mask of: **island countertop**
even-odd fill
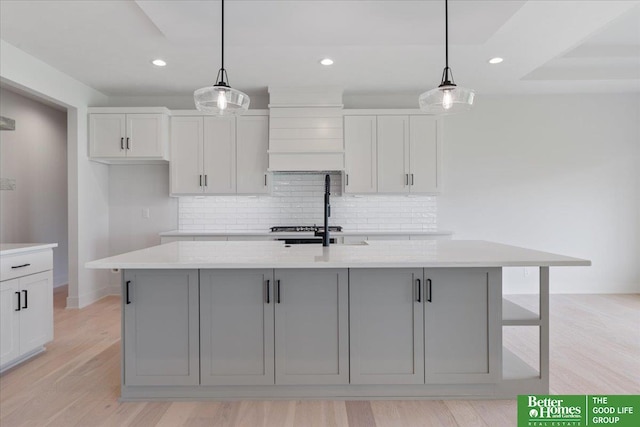
[[[326,248],[319,245],[297,245],[287,246],[278,241],[250,242],[180,241],[152,247],[89,262],[84,266],[94,269],[225,269],[278,268],[368,268],[493,267],[520,266],[588,266],[592,263],[588,260],[486,241],[435,240],[431,241],[386,241],[349,245],[332,245]]]

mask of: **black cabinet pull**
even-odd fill
[[[265,174],[264,177],[264,186],[267,186],[267,174]]]
[[[414,183],[414,175],[415,174],[411,173],[411,184],[413,187]]]
[[[126,139],[126,147],[128,151],[130,148],[130,139],[128,136]]]
[[[199,186],[202,187],[202,183],[203,177],[202,175],[199,175]]]
[[[23,304],[22,309],[27,309],[28,307],[28,290],[24,290],[22,291],[24,294],[24,306]]]
[[[281,295],[280,284],[280,280],[276,280],[277,290],[277,303],[280,304],[281,302]]]
[[[206,173],[204,176],[204,186],[206,187],[208,186],[207,181],[207,177],[208,177]]]
[[[421,290],[422,286],[421,285],[421,281],[420,279],[416,279],[417,293],[417,302],[421,302]]]
[[[10,268],[15,269],[27,267],[31,265],[30,263],[28,263],[21,265],[17,266],[13,266]]]
[[[121,150],[124,150],[124,137],[121,137],[120,146],[121,144]]]
[[[348,187],[349,183],[349,174],[346,174],[346,184]]]
[[[131,302],[130,297],[129,286],[131,282],[132,281],[126,281],[126,304],[130,304]]]
[[[270,280],[266,280],[266,303],[269,304],[270,302]]]
[[[21,293],[17,291],[14,293],[17,294],[18,298],[18,303],[17,308],[13,311],[21,311]]]
[[[427,300],[428,302],[432,302],[432,283],[431,279],[428,279],[426,280],[428,288],[427,296]]]

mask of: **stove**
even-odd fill
[[[271,232],[322,232],[322,227],[316,226],[317,225],[310,226],[275,226],[270,228]],[[330,232],[342,232],[342,227],[340,226],[329,226]]]

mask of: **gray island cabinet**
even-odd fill
[[[88,263],[90,268],[119,268],[123,270],[123,372],[121,390],[123,400],[157,399],[324,398],[378,398],[507,397],[522,393],[548,393],[548,296],[549,266],[589,266],[589,261],[487,242],[447,241],[407,241],[349,246],[313,247],[285,247],[281,242],[175,242]],[[536,315],[502,299],[502,266],[540,266],[540,310]],[[539,367],[529,366],[503,346],[503,327],[512,325],[538,326],[539,330]]]

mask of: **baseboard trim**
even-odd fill
[[[114,295],[110,293],[111,286],[105,286],[95,291],[75,297],[67,297],[67,302],[66,309],[80,309],[88,306],[107,296]]]

